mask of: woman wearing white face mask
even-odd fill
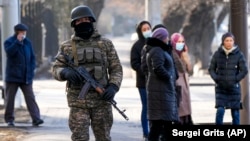
[[[145,44],[147,38],[150,37],[151,37],[152,32],[151,31],[151,24],[147,21],[142,21],[137,25],[136,30],[138,36],[138,40],[134,43],[131,49],[130,59],[130,63],[133,70],[136,71],[136,86],[138,89],[140,96],[142,106],[141,117],[141,121],[143,136],[144,140],[146,141],[149,133],[149,127],[147,117],[147,96],[145,84],[146,84],[146,77],[141,68],[141,53],[142,49]]]
[[[173,56],[176,68],[178,72],[179,77],[176,81],[176,88],[178,100],[178,106],[179,104],[178,111],[180,119],[180,124],[185,125],[192,125],[193,123],[191,113],[192,113],[191,106],[191,102],[189,86],[189,77],[193,72],[193,67],[192,67],[188,53],[188,48],[185,43],[185,40],[183,35],[179,33],[173,33],[171,37],[171,43],[173,46]]]

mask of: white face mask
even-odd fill
[[[150,30],[146,30],[148,31],[142,32],[142,33],[145,39],[146,38],[153,36],[152,35],[152,31]]]
[[[184,43],[176,43],[176,50],[178,51],[182,51],[184,47]]]
[[[26,37],[25,33],[24,35],[23,33],[23,39],[27,38]]]

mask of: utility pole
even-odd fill
[[[247,16],[247,0],[232,0],[230,1],[231,11],[231,18],[230,16],[231,22],[231,31],[235,36],[235,42],[240,48],[246,57],[247,65],[248,67],[248,35]],[[240,122],[245,125],[248,124],[249,126],[250,122],[250,113],[249,108],[250,110],[249,99],[249,75],[247,75],[241,82],[242,101],[243,103],[243,110],[240,111]]]
[[[4,50],[4,42],[9,36],[13,35],[14,31],[14,26],[20,21],[19,8],[19,0],[0,0],[0,4],[2,9],[2,19],[1,32],[2,40],[1,38],[2,60],[2,79],[5,89],[5,77],[6,59],[6,54]],[[15,107],[20,107],[21,105],[21,98],[20,89],[17,93],[15,101]]]
[[[161,0],[145,0],[145,19],[150,22],[152,26],[154,26],[158,24],[161,24],[162,23],[161,14]]]

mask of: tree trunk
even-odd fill
[[[98,22],[98,19],[104,6],[104,1],[106,0],[87,0],[86,2],[86,6],[87,4],[93,11],[96,17],[96,18]]]

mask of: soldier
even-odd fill
[[[120,87],[123,77],[123,73],[121,64],[117,53],[111,41],[102,37],[95,28],[93,23],[97,21],[92,11],[88,6],[81,5],[72,9],[71,14],[71,26],[75,32],[70,39],[62,43],[56,57],[66,62],[64,54],[73,62],[75,66],[82,66],[86,68],[96,81],[97,80],[105,89],[102,95],[94,90],[94,88],[90,88],[90,89],[83,99],[79,99],[78,96],[81,89],[84,84],[81,77],[74,71],[58,61],[57,60],[53,66],[53,77],[59,81],[63,81],[67,80],[66,86],[68,105],[70,107],[69,122],[69,127],[72,133],[71,138],[74,141],[89,141],[89,125],[91,125],[94,134],[97,141],[111,141],[110,133],[113,122],[113,117],[111,104],[108,102],[113,100]]]

